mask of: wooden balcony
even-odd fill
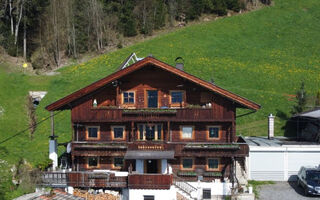
[[[172,184],[172,175],[166,174],[129,174],[128,177],[128,187],[131,189],[170,189],[170,187]]]
[[[122,177],[118,177],[111,173],[109,174],[105,173],[83,172],[46,172],[42,174],[41,181],[39,184],[40,185],[52,187],[66,187],[66,186],[90,188],[123,188],[127,187],[127,178],[126,176]]]
[[[222,112],[218,110],[214,110],[213,108],[192,108],[170,109],[120,109],[98,108],[89,108],[86,110],[72,110],[72,122],[110,122],[133,121],[156,121],[170,121],[174,122],[203,121],[232,121],[233,119],[232,112]]]

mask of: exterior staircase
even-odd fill
[[[183,196],[185,198],[183,199],[192,200],[197,199],[197,188],[194,187],[188,183],[183,179],[179,177],[175,174],[173,172],[173,184],[177,190],[177,192]]]

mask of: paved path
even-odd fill
[[[320,200],[320,196],[309,197],[305,197],[302,188],[297,186],[296,182],[276,182],[275,184],[269,185],[264,185],[260,187],[259,194],[259,200]]]

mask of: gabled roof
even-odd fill
[[[104,86],[109,83],[118,79],[139,69],[151,64],[166,71],[170,72],[176,75],[186,79],[194,83],[210,90],[227,98],[236,103],[240,104],[242,107],[254,110],[258,110],[261,106],[247,99],[228,91],[209,82],[205,81],[190,74],[184,71],[178,69],[168,64],[158,60],[152,57],[147,57],[135,63],[106,77],[99,80],[71,94],[47,106],[46,109],[49,111],[60,110],[72,102]]]

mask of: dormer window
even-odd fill
[[[123,92],[123,103],[126,104],[134,104],[134,96],[135,96],[133,91],[127,91]]]

